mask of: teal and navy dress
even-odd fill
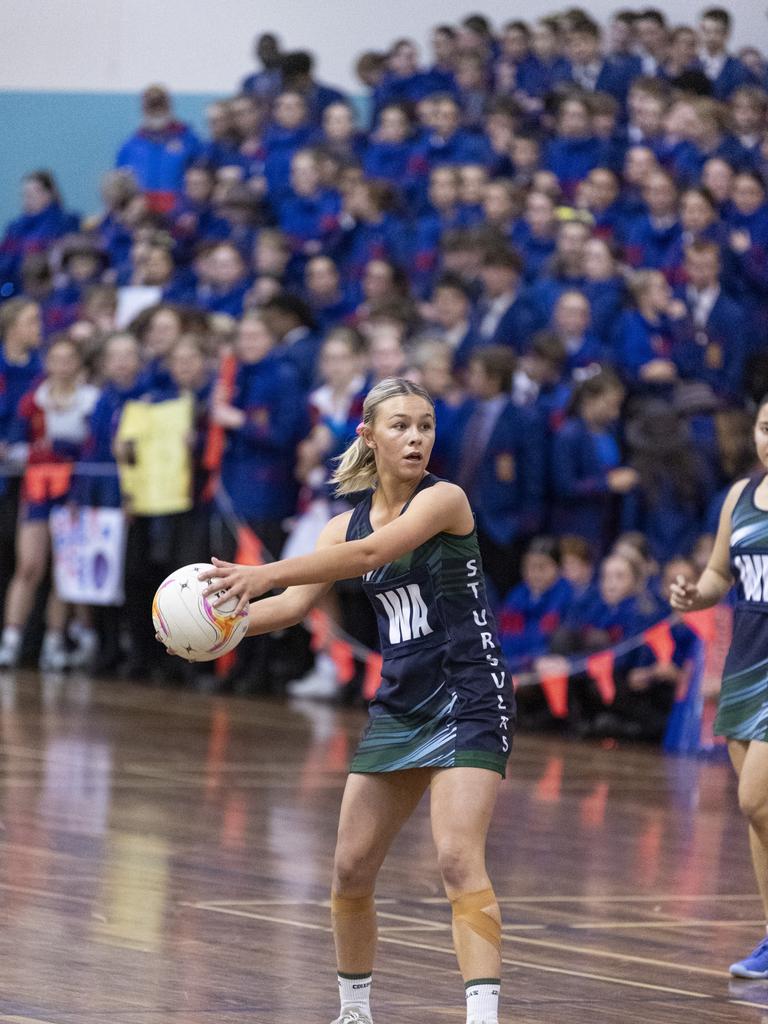
[[[438,533],[413,551],[365,575],[362,585],[376,612],[383,661],[381,685],[370,705],[369,723],[350,767],[353,773],[387,772],[419,767],[482,767],[504,774],[516,722],[512,681],[504,663],[495,623],[486,594],[475,529],[465,536]],[[345,538],[351,541],[369,536],[373,531],[370,520],[372,490],[354,509]],[[440,481],[427,473],[415,494]]]
[[[731,571],[736,585],[736,602],[734,611],[733,634],[725,664],[718,712],[715,724],[715,733],[732,739],[768,741],[768,512],[757,508],[755,502],[755,491],[765,476],[760,476],[750,481],[741,493],[732,513],[730,552]]]

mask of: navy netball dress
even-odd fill
[[[370,707],[370,721],[350,767],[353,773],[377,773],[420,767],[478,766],[504,774],[515,726],[515,705],[511,679],[502,658],[495,622],[487,599],[475,530],[463,537],[440,532],[413,551],[365,575],[362,585],[376,612],[383,658],[382,683]],[[370,520],[372,490],[354,509],[345,538],[351,541],[369,536],[373,531]],[[415,494],[440,481],[430,473],[420,483]]]
[[[718,713],[715,723],[715,733],[732,739],[768,741],[768,512],[757,508],[755,502],[755,491],[765,477],[758,477],[747,484],[733,509],[730,550],[731,571],[736,583],[737,597],[734,613],[733,636],[725,664]]]

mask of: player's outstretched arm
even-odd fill
[[[466,496],[460,488],[452,484],[442,482],[420,493],[414,498],[406,512],[392,522],[360,540],[330,543],[319,548],[314,553],[257,567],[241,566],[212,559],[216,568],[201,573],[200,580],[216,577],[216,583],[205,594],[224,591],[215,603],[220,604],[234,597],[238,597],[238,609],[245,607],[249,600],[271,590],[316,584],[330,585],[335,581],[360,576],[400,557],[440,532],[469,533],[473,526],[473,518]],[[342,518],[345,531],[349,513]]]
[[[748,480],[740,480],[731,487],[721,511],[717,534],[710,559],[700,578],[696,584],[689,583],[680,575],[670,587],[670,604],[673,609],[680,612],[695,611],[714,606],[725,597],[733,583],[730,568],[731,521],[733,510]]]

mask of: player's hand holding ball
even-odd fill
[[[214,596],[213,607],[218,608],[229,607],[230,602],[236,599],[234,614],[238,614],[247,609],[249,600],[264,595],[270,588],[267,570],[262,566],[248,566],[227,562],[214,557],[212,561],[214,567],[203,571],[199,576],[200,582],[209,584],[203,592],[205,598]]]

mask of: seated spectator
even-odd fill
[[[611,371],[604,369],[579,383],[574,390],[570,417],[554,435],[552,446],[552,483],[554,494],[551,512],[551,527],[556,534],[566,533],[584,537],[598,551],[614,535],[618,524],[619,500],[637,485],[638,473],[623,463],[617,430],[624,391],[620,381]]]
[[[600,564],[597,590],[591,600],[575,602],[561,627],[552,637],[550,648],[553,654],[568,656],[585,656],[613,646],[642,632],[649,622],[638,606],[638,593],[642,583],[638,564],[620,554],[610,554]],[[579,736],[594,735],[600,723],[600,716],[608,710],[592,677],[581,671],[568,680],[568,727]],[[618,696],[626,690],[628,675],[639,659],[635,651],[616,658],[612,669],[613,682]]]
[[[653,76],[658,74],[663,67],[668,54],[669,40],[669,32],[667,22],[663,13],[656,8],[646,8],[638,14],[635,20],[635,29],[637,41],[637,51],[640,58],[642,74],[646,76]]]
[[[562,426],[571,400],[572,386],[566,372],[567,355],[562,339],[552,331],[542,331],[535,334],[527,351],[520,357],[513,381],[512,397],[516,405],[535,409],[541,419],[552,432]]]
[[[542,17],[537,20],[532,28],[531,49],[537,62],[536,73],[529,76],[525,88],[525,98],[518,97],[525,109],[533,116],[543,108],[543,98],[570,79],[571,67],[562,50],[562,34],[559,22],[556,17]]]
[[[208,105],[205,110],[208,133],[208,138],[203,142],[198,160],[201,165],[213,170],[226,166],[240,166],[240,155],[239,148],[241,136],[239,118],[234,117],[240,97],[232,101],[217,101]],[[247,97],[241,105],[251,107],[251,97]]]
[[[626,297],[626,288],[624,279],[620,272],[617,255],[611,245],[601,238],[592,238],[584,245],[584,269],[585,281],[580,291],[586,296],[590,306],[591,327],[600,343],[606,350],[610,350],[614,326],[623,309]]]
[[[574,198],[578,183],[592,170],[601,163],[603,145],[594,136],[591,120],[591,113],[586,98],[575,95],[563,97],[558,107],[555,134],[545,148],[543,166],[554,173],[566,198],[570,200]]]
[[[663,147],[664,121],[669,105],[669,87],[659,77],[643,76],[633,80],[628,97],[628,110],[627,139],[630,145],[647,147],[657,158],[661,155]]]
[[[499,236],[507,241],[511,241],[520,209],[521,196],[519,189],[510,181],[506,179],[496,179],[488,182],[483,190],[482,205],[485,225]]]
[[[305,272],[305,296],[320,329],[324,332],[337,327],[354,313],[355,303],[348,290],[342,286],[342,280],[338,267],[329,256],[319,255],[307,260]]]
[[[402,269],[385,259],[374,258],[365,263],[361,281],[362,301],[355,311],[353,318],[356,324],[361,326],[379,310],[395,305],[408,310],[408,318],[411,314],[411,300],[408,276]]]
[[[209,312],[224,313],[236,318],[243,313],[244,299],[251,283],[249,272],[238,247],[230,242],[220,242],[213,247],[207,261],[207,281],[197,286],[195,297],[196,304],[202,309]]]
[[[768,98],[764,89],[756,85],[745,85],[734,90],[729,99],[728,109],[731,129],[737,141],[746,155],[745,165],[757,170],[760,160],[760,147],[763,140],[764,128],[768,111]]]
[[[749,336],[750,326],[743,309],[736,300],[725,293],[721,287],[721,265],[720,248],[713,242],[695,241],[686,246],[684,271],[687,284],[678,290],[678,296],[685,304],[694,328],[693,334],[678,347],[675,358],[681,377],[705,382],[717,397],[727,402],[737,402],[743,393],[745,358],[746,352],[751,348]]]
[[[321,129],[316,137],[316,143],[326,151],[345,161],[359,160],[363,157],[366,146],[365,136],[359,132],[354,111],[347,101],[337,101],[327,105],[322,114]]]
[[[25,176],[22,183],[22,215],[8,224],[0,244],[0,300],[6,299],[21,290],[20,272],[24,257],[32,253],[47,252],[59,238],[78,230],[79,218],[64,211],[60,194],[53,174],[48,171],[35,171]]]
[[[302,276],[307,258],[332,248],[337,241],[340,233],[341,200],[338,192],[325,189],[321,185],[317,155],[311,149],[300,149],[295,152],[291,160],[290,188],[278,205],[278,224],[292,246],[295,276]]]
[[[182,311],[174,305],[162,303],[145,309],[131,324],[129,328],[139,341],[144,364],[141,376],[141,387],[146,392],[166,390],[171,386],[169,360],[171,352],[184,333],[186,324]]]
[[[611,708],[596,718],[594,733],[598,735],[660,743],[663,738],[678,687],[685,684],[685,673],[690,670],[690,662],[700,641],[690,627],[681,622],[670,624],[670,632],[674,644],[671,663],[659,663],[649,646],[642,648]],[[670,585],[679,576],[683,576],[687,582],[695,582],[699,575],[691,560],[678,556],[672,558],[664,567],[662,582],[662,597],[668,607]]]
[[[566,212],[558,225],[555,243],[555,253],[539,278],[532,286],[529,293],[529,300],[534,310],[536,326],[544,326],[550,321],[557,299],[566,290],[581,289],[585,283],[584,272],[584,254],[586,243],[591,235],[591,229],[584,217]]]
[[[644,70],[638,57],[631,55],[611,55],[605,58],[601,52],[601,32],[599,26],[587,16],[582,16],[567,35],[566,48],[569,65],[569,78],[585,92],[599,91],[610,94],[625,108],[631,82]]]
[[[579,370],[599,364],[603,357],[604,349],[600,340],[591,329],[591,315],[589,301],[581,291],[569,290],[562,293],[555,304],[550,329],[562,342],[566,355],[565,371],[568,376],[576,376]]]
[[[453,78],[462,112],[462,123],[467,128],[477,130],[482,128],[489,96],[488,80],[485,62],[479,54],[473,51],[460,51],[456,58]]]
[[[506,595],[498,613],[499,636],[507,665],[514,674],[531,668],[535,659],[548,652],[552,636],[566,617],[573,602],[572,588],[561,574],[561,552],[556,538],[542,536],[532,539],[522,558],[521,582]]]
[[[409,203],[413,204],[429,169],[425,158],[417,153],[417,141],[412,113],[403,103],[389,102],[381,109],[376,127],[369,137],[369,141],[362,160],[364,171],[367,177],[385,180],[400,189],[403,196]]]
[[[365,390],[369,390],[386,378],[404,376],[407,369],[409,354],[405,346],[405,328],[402,322],[384,312],[380,315],[374,316],[366,323],[364,333],[368,342],[368,373]]]
[[[393,190],[387,182],[375,181],[361,181],[352,186],[345,197],[340,220],[341,231],[336,248],[336,258],[346,278],[353,286],[360,282],[366,267],[373,260],[389,260],[398,265],[405,265],[410,247],[410,236],[405,225],[395,212],[395,196]]]
[[[699,30],[703,45],[700,55],[700,59],[703,70],[710,82],[713,96],[717,99],[727,99],[736,88],[752,83],[752,75],[739,60],[728,53],[727,46],[731,31],[731,16],[723,7],[710,7],[702,13]]]
[[[541,275],[555,253],[557,228],[556,207],[552,198],[544,192],[530,191],[526,198],[523,216],[515,223],[511,233],[511,240],[523,258],[524,262],[526,283],[531,284]]]
[[[559,544],[561,556],[561,569],[562,577],[570,584],[573,596],[573,602],[593,600],[594,594],[595,568],[594,554],[590,545],[584,538],[576,535],[566,534],[559,537]]]
[[[298,296],[288,292],[283,292],[274,296],[261,306],[261,316],[268,329],[275,338],[274,358],[287,362],[293,370],[298,384],[306,393],[315,381],[316,367],[320,344],[320,339],[316,332],[316,324],[308,305]]]
[[[471,322],[472,312],[472,303],[469,289],[457,275],[445,274],[437,281],[432,295],[431,306],[432,315],[430,319],[435,326],[437,335],[447,346],[452,354],[460,350],[470,352],[478,340],[474,336]]]
[[[490,180],[487,168],[481,164],[470,164],[459,165],[459,210],[458,219],[462,225],[473,226],[482,222],[484,218],[482,205],[485,188]]]
[[[230,224],[214,212],[212,201],[214,185],[214,174],[208,167],[195,165],[185,172],[182,191],[168,217],[170,230],[175,244],[175,256],[179,266],[185,266],[192,262],[195,247],[200,241],[223,240],[229,235]]]
[[[698,59],[698,38],[695,30],[688,26],[680,26],[671,31],[669,38],[669,45],[666,57],[658,72],[659,77],[675,88],[682,88],[687,78],[690,82],[690,74],[699,72],[700,65]]]
[[[475,311],[474,334],[478,345],[505,345],[518,352],[523,351],[531,335],[533,327],[533,317],[530,305],[521,284],[523,266],[521,257],[515,250],[498,246],[487,251],[483,259],[480,273],[483,284],[483,293]],[[464,365],[469,353],[466,349],[457,351],[457,365]]]
[[[461,110],[457,100],[447,94],[442,94],[434,99],[434,121],[431,132],[418,149],[430,167],[447,164],[477,163],[487,165],[490,161],[489,148],[484,138],[461,127]]]
[[[164,214],[171,210],[182,187],[184,172],[201,153],[201,144],[191,127],[175,118],[170,93],[162,85],[151,85],[142,92],[142,122],[140,127],[119,149],[116,160],[116,168],[126,168],[132,171],[140,187],[146,194],[151,210]]]
[[[674,180],[666,171],[656,170],[647,175],[641,190],[645,210],[627,221],[624,235],[625,257],[630,266],[640,268],[665,269],[670,263],[670,256],[679,241],[681,230],[678,214],[678,196]]]
[[[606,240],[619,242],[623,240],[627,215],[627,209],[621,198],[620,180],[618,174],[608,167],[595,167],[586,177],[582,194],[584,201],[583,206],[591,216],[594,222],[593,233],[596,237]]]
[[[229,104],[233,126],[237,136],[237,150],[232,159],[227,151],[217,151],[214,166],[218,169],[229,166],[237,167],[240,173],[238,179],[246,182],[255,195],[262,196],[267,187],[265,177],[265,164],[267,152],[265,138],[270,108],[266,102],[251,94],[243,94],[233,98]]]
[[[756,172],[743,171],[733,177],[731,196],[732,202],[726,216],[726,225],[729,231],[728,280],[734,293],[744,305],[750,322],[754,349],[762,349],[768,337],[768,275],[766,268],[768,249],[768,204],[766,200],[766,185]]]
[[[629,289],[636,308],[624,310],[617,322],[614,339],[614,356],[616,364],[633,390],[638,393],[668,395],[680,375],[676,359],[678,343],[690,337],[692,326],[684,303],[674,297],[664,276],[660,271],[648,270],[636,273],[629,281]]]
[[[290,176],[290,166],[294,154],[309,144],[313,130],[306,99],[299,91],[284,90],[276,97],[272,111],[272,121],[265,131],[263,142],[265,152],[264,171],[268,195],[273,204],[278,204],[286,193]]]
[[[671,284],[678,285],[684,280],[685,249],[694,242],[711,242],[720,247],[727,245],[727,230],[720,220],[716,202],[710,192],[702,186],[687,188],[680,196],[680,220],[682,231],[680,238],[668,253],[668,265],[665,271]]]
[[[510,398],[515,359],[509,346],[487,345],[474,351],[469,358],[467,382],[468,398],[458,412],[455,430],[453,466],[457,483],[465,490],[476,513],[480,548],[487,574],[499,595],[506,593],[518,581],[520,559],[525,546],[542,521],[544,489],[544,458],[541,426],[530,411],[516,407]]]

